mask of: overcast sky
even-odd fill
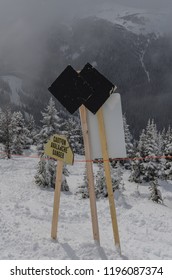
[[[131,7],[145,9],[151,12],[162,12],[166,10],[171,12],[172,6],[172,0],[100,0],[0,0],[0,59],[6,55],[7,61],[12,61],[16,64],[25,64],[27,68],[35,56],[39,66],[39,59],[41,65],[41,54],[39,57],[39,49],[44,45],[47,29],[53,22],[60,21],[60,22],[72,19],[87,13],[100,9],[100,5],[103,3],[111,3]],[[23,52],[23,60],[20,59]],[[169,25],[171,29],[171,21]],[[27,50],[31,50],[28,53]]]
[[[3,24],[12,23],[15,19],[19,18],[23,18],[32,20],[36,18],[40,20],[41,19],[47,21],[47,17],[50,20],[59,17],[66,17],[82,13],[99,6],[102,2],[111,3],[115,3],[131,7],[146,9],[153,11],[157,11],[162,12],[160,11],[168,10],[168,11],[172,9],[172,0],[0,0],[0,22],[3,26]]]
[[[36,33],[37,29],[43,29],[57,19],[61,21],[82,15],[83,13],[87,13],[88,11],[98,9],[102,3],[116,3],[122,5],[149,10],[149,11],[162,12],[165,10],[170,11],[172,10],[172,0],[0,0],[0,36],[4,33],[8,33],[10,28],[10,31],[20,28],[24,30],[26,27],[26,32],[28,32],[28,29],[32,27]]]
[[[141,8],[146,9],[150,9],[155,11],[160,10],[158,11],[166,10],[172,7],[172,1],[170,0],[110,0],[111,2],[115,2],[119,4],[123,4],[130,7]]]

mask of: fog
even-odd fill
[[[47,35],[51,26],[56,24],[57,25],[62,22],[70,24],[70,21],[75,18],[86,15],[99,9],[102,3],[115,3],[126,6],[144,9],[156,12],[160,12],[172,9],[172,0],[162,0],[164,1],[156,0],[115,0],[0,0],[0,63],[4,66],[2,67],[9,69],[11,66],[11,72],[17,69],[18,72],[29,73],[36,73],[40,69],[44,59],[46,56],[46,41]],[[171,24],[169,21],[169,25],[171,28]]]
[[[172,8],[172,1],[170,0],[136,0],[111,0],[110,2],[116,3],[130,7],[139,8],[153,11],[157,12],[168,11]]]

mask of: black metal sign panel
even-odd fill
[[[67,66],[66,68],[60,75],[53,83],[48,89],[61,104],[72,114],[80,107],[82,103],[80,99],[78,99],[79,93],[78,94],[76,83],[77,85],[78,76],[77,72],[70,66]]]
[[[88,63],[84,67],[80,73],[77,73],[69,64],[65,69],[53,83],[48,89],[61,104],[72,114],[83,104],[93,113],[95,114],[98,110],[105,102],[108,99],[114,88],[114,85]]]
[[[91,94],[92,96],[92,92],[86,81],[85,82],[71,66],[67,66],[65,69],[53,83],[48,89],[61,104],[72,114],[86,101]]]
[[[105,102],[109,97],[111,93],[112,93],[114,89],[114,85],[107,79],[88,63],[87,63],[80,73],[79,73],[82,78],[91,86],[92,91],[92,95],[86,100],[84,104],[88,110],[89,109],[94,115]]]

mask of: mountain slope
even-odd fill
[[[20,96],[21,95],[25,94],[22,89],[22,80],[20,78],[13,76],[0,76],[1,84],[1,94],[4,94],[2,93],[3,89],[3,84],[4,86],[4,92],[6,87],[6,94],[7,94],[9,98],[11,103],[19,106],[22,105],[21,99]]]
[[[24,72],[22,80],[26,94],[20,93],[20,101],[28,112],[34,114],[38,121],[41,117],[40,112],[46,105],[48,100],[51,96],[47,89],[68,64],[71,64],[76,70],[80,70],[88,61],[95,67],[118,87],[118,92],[121,92],[123,111],[126,115],[134,135],[137,136],[142,128],[144,128],[149,118],[154,118],[160,130],[172,123],[172,114],[171,109],[172,97],[171,93],[172,89],[172,41],[170,35],[151,33],[143,33],[131,32],[125,25],[103,19],[99,17],[92,16],[80,19],[76,19],[70,26],[64,25],[53,26],[47,35],[45,56],[43,58],[42,67],[33,80],[28,80],[24,77]],[[14,98],[11,97],[11,93],[5,94],[1,91],[1,107],[17,97],[14,90]],[[124,13],[119,15],[125,21],[138,20],[138,12],[132,15]],[[10,89],[10,85],[7,81],[6,86]],[[4,86],[0,82],[0,90]],[[61,106],[57,102],[57,107]],[[142,24],[145,20],[141,19]]]
[[[172,87],[172,63],[172,49],[171,38],[166,35],[158,36],[154,33],[148,34],[137,34],[130,31],[124,27],[99,18],[92,17],[76,21],[70,29],[65,28],[66,32],[58,30],[54,33],[50,34],[48,41],[51,49],[51,54],[47,62],[46,70],[50,69],[52,77],[49,82],[53,81],[66,65],[71,64],[76,70],[81,69],[85,63],[89,62],[94,66],[115,84],[117,85],[118,89],[122,96],[123,110],[126,114],[134,133],[137,135],[139,130],[145,126],[148,119],[154,117],[159,127],[168,126],[171,122],[171,113],[170,104],[172,101],[171,91]],[[44,71],[44,76],[48,77],[48,72]]]

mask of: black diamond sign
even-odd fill
[[[82,105],[85,100],[84,98],[88,98],[92,93],[89,88],[89,87],[85,81],[78,74],[71,66],[67,66],[63,72],[60,75],[53,83],[48,89],[61,104],[72,114]]]
[[[61,104],[72,114],[83,104],[93,113],[95,114],[98,110],[105,102],[113,91],[114,89],[114,85],[88,63],[84,67],[80,73],[77,73],[71,66],[67,66],[63,72],[59,76],[48,89]]]
[[[89,97],[84,103],[84,104],[88,110],[89,109],[94,115],[105,102],[109,97],[114,90],[114,85],[101,74],[94,68],[93,68],[88,62],[79,74],[91,87],[93,94],[89,96]]]

